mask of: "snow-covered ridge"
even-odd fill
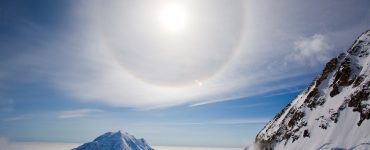
[[[98,137],[93,141],[88,143],[86,143],[76,148],[72,149],[73,150],[154,150],[154,149],[150,147],[144,139],[137,139],[133,136],[123,131],[120,131],[116,132],[108,132]]]
[[[370,149],[370,103],[369,99],[370,91],[370,86],[369,67],[370,59],[369,55],[370,51],[370,30],[362,34],[348,50],[328,62],[320,75],[318,75],[311,85],[300,94],[260,131],[256,138],[255,144],[248,149],[329,149],[333,148],[352,149]]]

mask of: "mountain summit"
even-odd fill
[[[88,143],[86,143],[76,148],[72,149],[73,150],[155,150],[149,146],[144,139],[137,139],[133,136],[123,131],[119,131],[114,133],[113,132],[109,132],[102,135],[98,137],[93,141]]]
[[[305,149],[309,150],[314,149],[370,149],[370,102],[369,98],[370,92],[370,87],[369,67],[370,59],[369,55],[370,51],[370,30],[361,35],[347,51],[334,58],[327,63],[321,74],[317,76],[310,86],[301,93],[266,125],[259,133],[256,137],[254,144],[245,149],[269,150],[274,149],[278,150],[282,149],[287,150],[294,149]]]

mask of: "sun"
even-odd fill
[[[202,87],[203,86],[203,82],[198,80],[195,80],[195,83],[200,87]]]
[[[172,3],[174,4],[168,4],[159,11],[159,21],[162,27],[166,30],[172,32],[178,32],[184,30],[187,24],[188,20],[188,15],[183,5]]]

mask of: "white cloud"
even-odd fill
[[[291,54],[287,56],[287,59],[293,60],[293,61],[304,64],[308,64],[312,66],[323,63],[329,60],[333,55],[334,50],[333,44],[332,46],[328,37],[322,34],[317,33],[310,37],[304,37],[294,42],[294,50]]]
[[[57,117],[57,118],[62,119],[76,118],[85,117],[93,113],[102,112],[102,110],[96,109],[78,109],[74,110],[71,110],[60,112]]]

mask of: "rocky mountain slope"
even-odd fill
[[[369,65],[370,61],[370,30],[361,35],[347,51],[332,59],[328,62],[320,75],[318,75],[311,85],[300,94],[271,121],[262,129],[256,137],[255,143],[245,149],[261,149],[266,150],[275,149],[279,150],[300,149],[314,150],[323,149],[370,149],[370,99],[369,101],[370,89]]]
[[[86,143],[76,148],[72,149],[73,150],[155,150],[149,146],[144,139],[137,139],[133,136],[123,131],[119,131],[114,133],[113,132],[109,132],[102,135],[98,137],[93,141],[88,143]]]

